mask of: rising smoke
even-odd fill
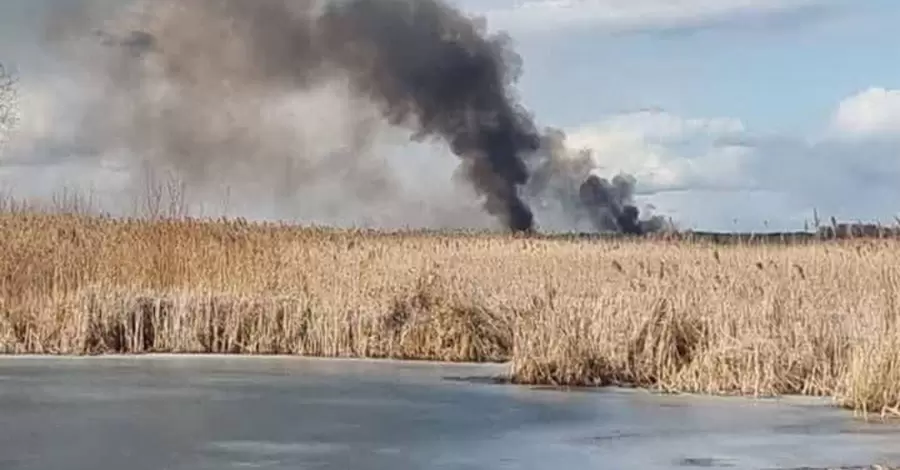
[[[266,173],[280,176],[280,198],[290,199],[298,188],[338,177],[342,194],[362,199],[385,197],[393,191],[390,171],[376,163],[378,137],[394,128],[411,130],[414,139],[441,142],[461,161],[457,174],[476,190],[484,210],[512,231],[531,231],[537,227],[533,207],[551,200],[572,223],[587,219],[595,230],[638,234],[663,228],[660,219],[641,220],[633,199],[635,179],[621,174],[610,182],[596,174],[590,153],[570,151],[560,130],[538,130],[531,115],[518,103],[512,89],[520,73],[521,61],[505,35],[488,35],[483,26],[438,0],[191,0],[149,0],[102,25],[89,22],[94,34],[77,36],[78,28],[71,24],[56,40],[69,59],[73,59],[101,92],[90,102],[78,133],[81,148],[93,148],[96,153],[123,152],[148,164],[172,169],[192,183],[213,184],[222,177]],[[300,134],[290,122],[297,118],[319,126]],[[83,21],[87,15],[54,16],[56,26],[69,17]],[[330,139],[341,144],[326,149],[316,145]],[[325,98],[341,95],[343,108]],[[295,112],[302,102],[308,106],[301,117]]]

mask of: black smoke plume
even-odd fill
[[[643,235],[647,230],[639,219],[639,209],[635,206],[626,202],[631,200],[634,184],[633,178],[621,175],[617,175],[611,182],[596,175],[590,175],[580,188],[579,193],[582,204],[584,204],[595,227],[612,231],[636,235]]]
[[[357,88],[383,103],[386,116],[395,125],[415,119],[418,133],[439,135],[445,139],[454,153],[463,159],[465,171],[470,180],[486,199],[485,208],[513,230],[521,231],[533,229],[533,215],[518,195],[518,188],[527,182],[528,174],[523,160],[540,147],[540,137],[528,114],[515,103],[509,91],[515,77],[507,66],[506,56],[511,54],[501,37],[488,37],[468,18],[446,5],[433,0],[351,0],[329,4],[319,24],[328,56],[351,73]]]
[[[541,150],[531,160],[531,177],[526,189],[527,199],[538,204],[549,201],[555,205],[551,210],[567,224],[577,224],[586,220],[593,231],[640,235],[669,229],[669,223],[661,216],[652,216],[642,219],[634,200],[636,180],[633,176],[622,173],[617,175],[610,181],[596,174],[597,170],[593,153],[590,149],[572,150],[565,144],[566,135],[560,130],[548,128],[543,135]]]
[[[371,185],[364,195],[390,190],[385,178],[373,176],[355,159],[366,151],[377,126],[359,124],[348,150],[328,156],[331,162],[315,166],[299,156],[304,150],[275,142],[288,139],[285,129],[264,127],[254,121],[253,109],[260,108],[286,90],[311,90],[329,83],[344,83],[353,94],[376,105],[381,118],[392,126],[412,129],[415,139],[439,139],[461,159],[460,172],[483,199],[484,209],[513,231],[531,231],[537,226],[530,203],[555,200],[568,218],[591,220],[595,230],[640,233],[656,229],[656,223],[641,222],[632,201],[634,180],[615,177],[611,183],[590,173],[594,168],[589,156],[566,150],[558,131],[538,132],[531,115],[518,103],[511,89],[519,77],[521,60],[504,34],[489,35],[477,22],[438,0],[194,0],[188,1],[148,0],[132,15],[117,18],[112,27],[100,28],[92,38],[114,53],[84,62],[108,89],[108,95],[88,114],[82,134],[92,147],[127,148],[141,158],[161,161],[196,179],[213,179],[220,171],[260,171],[273,161],[289,161],[300,177],[285,184],[295,185],[322,179],[345,167],[355,176],[346,179],[351,186]]]

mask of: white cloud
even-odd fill
[[[766,15],[788,13],[807,7],[827,3],[827,0],[596,0],[510,0],[494,3],[490,6],[480,6],[471,2],[466,4],[486,17],[492,28],[511,31],[544,31],[583,26],[615,30],[651,29],[701,25],[745,15]]]
[[[882,136],[900,133],[900,90],[891,90],[873,87],[843,100],[839,105],[832,119],[832,127],[840,136],[852,138]]]
[[[722,139],[743,135],[745,128],[739,120],[727,118],[714,118],[708,119],[684,118],[665,112],[639,112],[615,116],[599,122],[574,129],[568,133],[567,143],[574,148],[588,148],[594,150],[594,156],[600,168],[612,172],[624,171],[634,175],[639,179],[641,191],[656,191],[687,186],[715,187],[725,185],[731,188],[740,184],[740,162],[747,157],[747,149],[740,146],[722,146],[717,143]]]

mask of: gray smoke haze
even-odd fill
[[[412,133],[412,140],[443,144],[460,160],[454,177],[473,188],[485,212],[513,231],[529,231],[537,227],[532,206],[553,205],[557,218],[574,223],[589,219],[594,230],[639,233],[662,228],[658,220],[641,221],[633,202],[634,178],[618,176],[611,183],[595,175],[590,154],[566,150],[562,132],[538,130],[531,115],[517,101],[512,89],[520,74],[521,60],[505,35],[487,35],[484,26],[438,0],[191,0],[150,0],[132,3],[127,11],[105,16],[73,2],[50,12],[46,39],[81,75],[81,82],[92,85],[77,98],[81,114],[65,143],[84,159],[115,154],[135,165],[175,172],[191,187],[214,188],[225,181],[246,183],[249,191],[271,191],[279,204],[324,204],[303,200],[310,187],[327,186],[335,195],[332,204],[379,201],[389,204],[402,198],[395,182],[397,165],[384,162],[388,143],[398,143],[403,129]]]

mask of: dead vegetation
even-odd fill
[[[572,385],[632,385],[669,391],[753,395],[794,394],[833,396],[843,405],[861,411],[897,414],[900,403],[900,346],[898,288],[900,284],[900,240],[836,240],[818,243],[720,246],[704,242],[551,239],[479,234],[380,233],[252,224],[239,220],[118,220],[80,215],[41,214],[8,208],[0,218],[0,352],[12,354],[195,353],[270,354],[470,361],[510,361],[510,378],[518,383]]]

